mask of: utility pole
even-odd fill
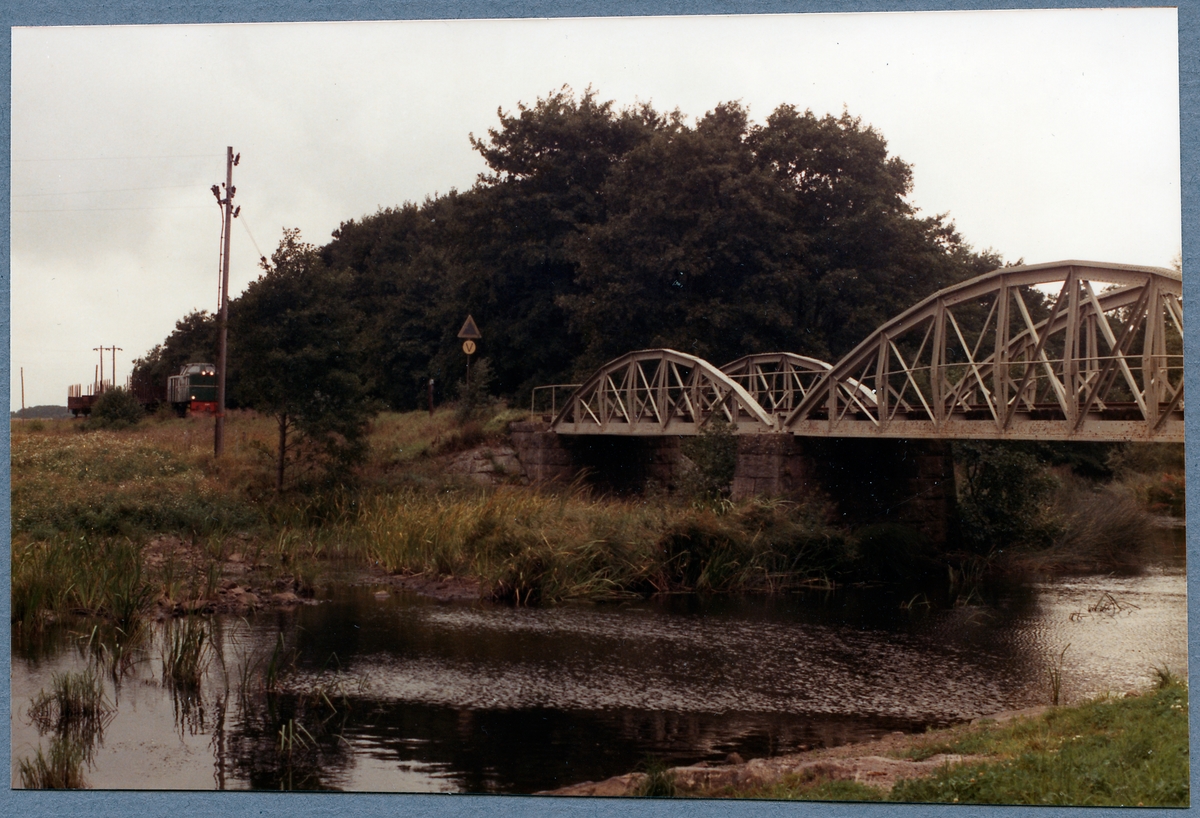
[[[97,348],[93,348],[93,351],[100,351],[99,366],[99,373],[97,385],[96,394],[102,394],[104,389],[103,368],[103,352],[107,349],[102,345]]]
[[[20,368],[21,382],[21,395],[22,417],[24,417],[25,405],[25,394],[23,372],[23,367]]]
[[[240,154],[234,155],[232,146],[227,146],[227,175],[224,187],[225,197],[221,197],[219,187],[213,184],[212,191],[224,213],[219,320],[219,354],[218,361],[217,408],[214,429],[214,455],[219,458],[223,452],[226,397],[227,342],[228,328],[228,293],[230,236],[232,219],[237,215],[233,207],[233,201],[236,190],[232,183],[232,169],[240,161]]]
[[[115,351],[123,351],[123,348],[119,348],[114,346],[110,347],[101,346],[97,348],[93,348],[93,351],[98,351],[100,352],[97,386],[94,393],[98,395],[104,393],[104,388],[103,352],[108,351],[112,351],[112,365],[111,374],[113,387],[116,388],[115,371]]]
[[[112,352],[112,369],[111,369],[113,385],[116,389],[115,362],[115,351],[123,351],[123,348],[116,348],[115,345],[109,348]]]

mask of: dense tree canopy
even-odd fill
[[[243,317],[231,336],[231,351],[258,349],[264,333],[312,332],[312,352],[275,358],[237,352],[231,367],[231,396],[253,405],[275,405],[269,395],[279,367],[297,367],[297,377],[318,380],[326,367],[396,409],[419,406],[432,376],[440,399],[453,395],[466,363],[455,334],[469,312],[483,333],[478,352],[490,360],[499,392],[525,401],[533,385],[577,380],[603,361],[637,347],[668,346],[704,357],[719,365],[747,353],[785,350],[836,360],[884,321],[937,289],[1001,266],[997,255],[972,251],[945,216],[921,216],[908,201],[913,169],[889,152],[883,136],[850,114],[820,117],[785,104],[757,125],[741,103],[724,103],[692,123],[678,110],[662,115],[647,104],[619,110],[589,89],[579,97],[565,87],[513,112],[499,111],[499,126],[470,141],[489,166],[468,192],[454,191],[343,223],[323,248],[302,247],[287,233],[274,268],[231,305]],[[199,313],[197,332],[179,330],[145,360],[169,361],[212,320]],[[312,303],[310,277],[338,293],[336,303]]]

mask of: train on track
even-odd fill
[[[205,362],[194,362],[183,365],[177,375],[170,376],[165,384],[134,381],[128,386],[134,397],[150,412],[165,404],[169,404],[181,418],[189,412],[196,414],[215,414],[217,410],[217,375],[215,365]],[[67,408],[75,417],[88,416],[103,393],[113,386],[108,382],[102,382],[92,386],[86,394],[81,384],[69,386]]]

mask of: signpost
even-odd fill
[[[472,316],[469,314],[459,332],[457,337],[464,340],[462,348],[467,357],[466,383],[468,391],[470,388],[470,370],[471,356],[476,352],[476,345],[475,341],[482,337]]]

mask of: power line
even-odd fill
[[[123,192],[173,189],[199,187],[204,183],[195,183],[161,186],[139,187],[111,189],[96,189],[80,191],[34,193],[11,194],[13,198],[24,197],[63,196],[97,193]]]
[[[259,247],[250,230],[244,215],[242,215],[240,220],[256,251],[263,262],[265,262],[266,258]]]
[[[133,211],[167,210],[190,209],[208,209],[207,207],[197,206],[149,206],[145,207],[90,208],[51,208],[16,210],[10,212],[15,213],[51,213],[76,212]]]
[[[201,154],[161,155],[124,156],[66,157],[47,157],[12,159],[11,162],[48,162],[71,161],[94,161],[136,159],[163,159],[186,158],[212,158],[221,154],[209,153]]]

